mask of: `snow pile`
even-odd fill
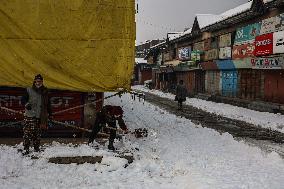
[[[132,100],[131,95],[123,95],[121,99],[117,97],[106,100],[106,104],[122,105],[125,115],[125,120],[130,130],[137,128],[147,128],[149,132],[147,138],[138,139],[130,134],[125,136],[123,145],[116,140],[115,146],[133,150],[135,161],[124,169],[125,160],[114,156],[111,152],[106,151],[106,146],[102,146],[97,150],[93,146],[64,144],[54,143],[49,146],[45,146],[45,151],[39,155],[39,159],[23,158],[17,151],[17,147],[0,146],[0,188],[77,188],[144,189],[152,188],[163,189],[214,189],[243,188],[267,188],[280,189],[284,184],[284,161],[275,153],[264,153],[259,148],[249,146],[243,142],[235,141],[231,135],[225,133],[221,135],[216,131],[193,124],[189,120],[178,117],[150,104]],[[78,165],[74,164],[62,165],[48,163],[48,157],[59,156],[96,155],[103,154],[104,156],[101,164],[87,164]]]
[[[172,32],[167,34],[167,39],[168,37],[169,41],[173,40],[182,36],[184,32]]]
[[[221,14],[222,18],[224,19],[229,18],[244,12],[250,9],[252,5],[253,1],[249,1],[249,2],[243,4],[227,11]]]
[[[187,98],[185,104],[198,108],[202,109],[202,110],[229,118],[244,121],[264,128],[268,128],[284,133],[284,115],[265,112],[261,112],[240,107],[222,103],[217,103],[209,101],[199,99],[195,98]],[[165,98],[171,99],[173,100],[175,96],[172,94],[168,93],[164,93],[160,91],[156,90],[150,90],[146,88],[143,86],[135,86],[131,88],[138,90],[151,93]]]
[[[222,20],[222,16],[221,15],[205,14],[196,14],[196,16],[200,29],[205,28],[205,27],[213,24],[218,22],[218,21]]]

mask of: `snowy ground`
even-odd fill
[[[117,97],[107,100],[107,104],[122,105],[125,112],[125,120],[130,130],[141,127],[149,129],[149,138],[137,139],[130,135],[126,136],[123,143],[116,141],[115,146],[128,149],[138,148],[141,150],[133,152],[136,160],[126,168],[122,168],[126,160],[115,157],[103,147],[98,150],[86,145],[73,146],[55,143],[46,147],[45,151],[39,155],[39,160],[24,158],[16,152],[19,146],[13,147],[2,145],[0,149],[0,188],[6,189],[21,188],[75,188],[146,189],[150,188],[173,189],[254,189],[259,188],[266,189],[282,189],[284,185],[284,161],[277,153],[264,153],[259,148],[249,146],[244,142],[235,141],[231,135],[227,134],[220,135],[217,131],[196,125],[187,120],[168,113],[146,102],[133,101],[129,95],[124,95],[121,99]],[[79,155],[104,155],[102,164],[65,165],[49,164],[46,158],[62,156],[76,156]]]
[[[284,133],[284,115],[265,112],[261,112],[248,109],[240,107],[222,103],[217,103],[209,101],[199,99],[195,98],[187,98],[185,104],[190,105],[194,107],[199,108],[203,110],[208,112],[213,113],[229,118],[244,121],[261,127],[268,128]],[[174,100],[175,95],[174,95],[170,93],[164,93],[160,91],[156,90],[148,90],[150,89],[143,87],[145,86],[137,85],[139,86],[134,86],[131,88],[145,92],[147,92],[166,98]]]

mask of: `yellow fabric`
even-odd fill
[[[35,75],[39,73],[43,75],[44,79],[44,84],[49,88],[88,92],[94,91],[98,92],[113,91],[119,88],[130,89],[130,80],[133,74],[134,58],[135,34],[135,4],[134,0],[0,0],[0,86],[10,86],[25,87],[30,86]]]

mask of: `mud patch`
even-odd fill
[[[78,164],[91,163],[89,164],[101,163],[103,158],[103,156],[77,156],[73,157],[57,157],[49,158],[48,162],[50,163],[61,164],[71,164],[73,163]],[[133,155],[115,155],[115,157],[123,158],[127,160],[129,165],[130,164],[133,163],[134,159]]]

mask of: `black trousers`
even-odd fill
[[[181,99],[179,99],[178,102],[178,108],[181,109],[182,107],[183,100]]]
[[[95,123],[92,129],[92,131],[90,135],[88,143],[92,143],[97,136],[97,135],[101,129],[105,126],[105,124],[99,123]],[[112,129],[108,129],[110,130],[109,142],[109,146],[110,145],[112,146],[116,137],[116,124],[115,122],[113,123],[108,123],[108,126]]]

